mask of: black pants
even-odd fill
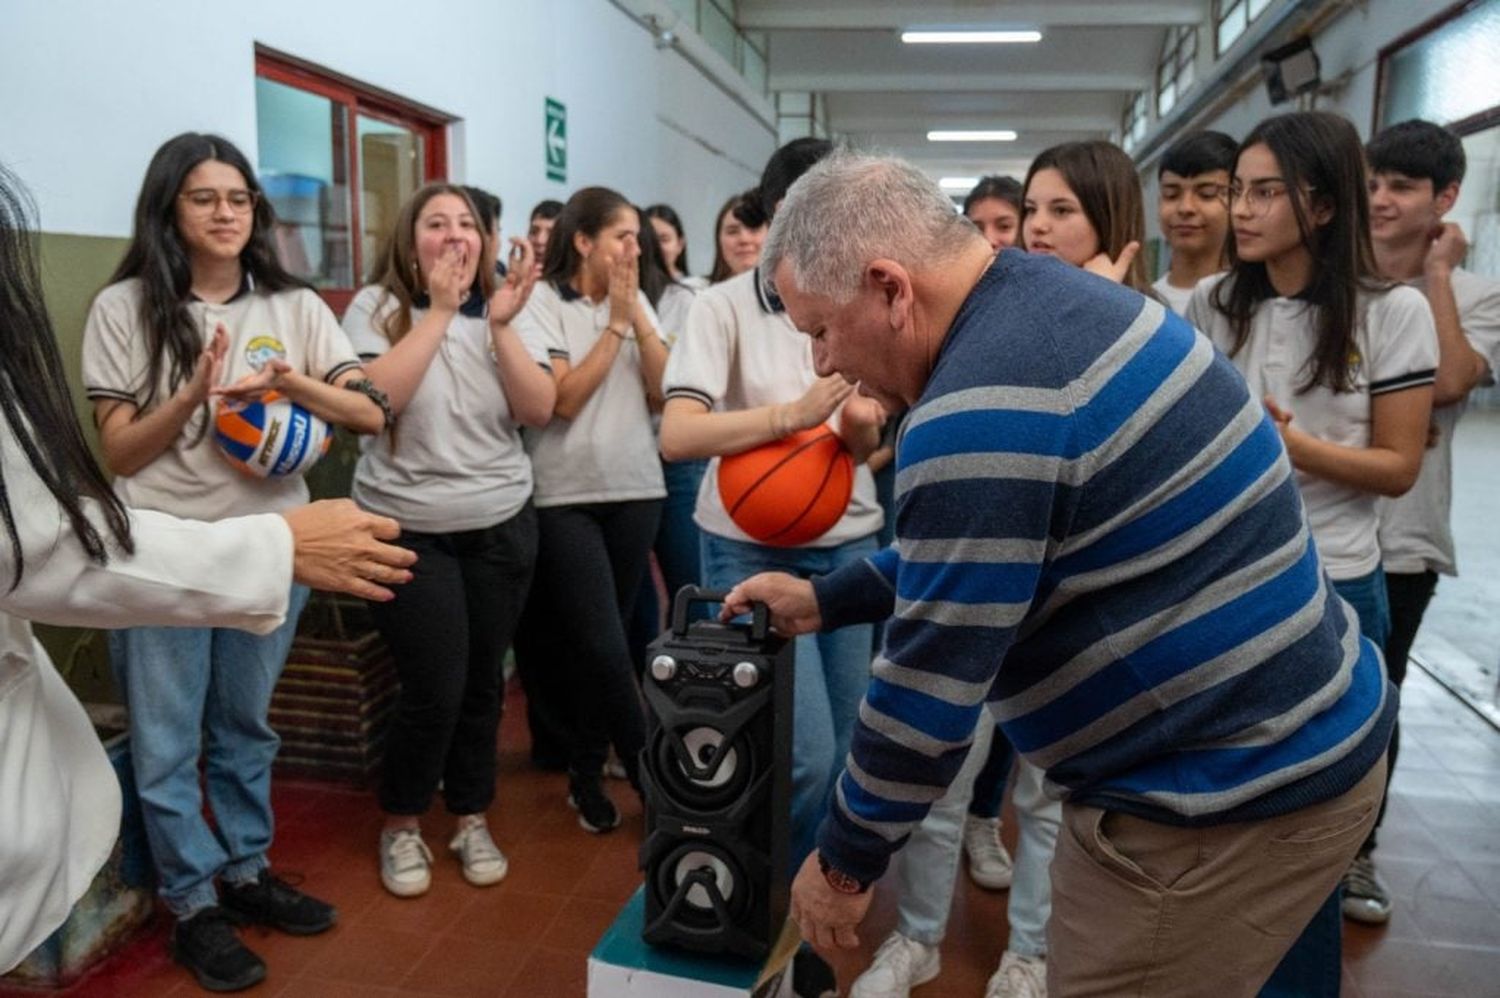
[[[1385,573],[1388,600],[1391,618],[1391,629],[1383,651],[1388,675],[1393,684],[1400,688],[1407,673],[1409,654],[1426,609],[1434,595],[1438,574],[1431,570],[1419,573]],[[1387,787],[1394,772],[1399,749],[1399,717],[1392,732],[1387,759]],[[1376,833],[1385,813],[1388,794],[1382,800],[1377,820],[1364,845],[1365,850],[1373,849],[1376,844]]]
[[[375,622],[392,652],[401,687],[386,747],[379,795],[381,807],[389,814],[414,815],[425,813],[440,779],[448,812],[461,815],[485,812],[495,794],[497,734],[503,691],[501,666],[530,586],[537,555],[537,515],[529,503],[511,519],[490,528],[444,534],[403,533],[398,543],[418,554],[411,582],[397,588],[394,601],[370,604]]]
[[[626,629],[647,565],[661,510],[660,499],[550,507],[538,510],[540,540],[534,598],[528,629],[544,628],[545,634],[531,636],[555,653],[551,661],[530,665],[548,671],[570,691],[575,722],[568,748],[570,770],[588,776],[599,776],[611,741],[634,782],[638,756],[645,739],[644,716],[631,658]]]

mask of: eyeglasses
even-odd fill
[[[1243,199],[1247,209],[1252,215],[1261,215],[1267,213],[1275,200],[1289,194],[1289,187],[1284,182],[1259,182],[1246,188],[1233,183],[1226,190],[1226,204],[1232,209],[1237,201]],[[1316,188],[1308,187],[1306,191],[1311,192]]]
[[[232,189],[221,191],[210,188],[199,188],[182,192],[179,196],[193,213],[203,215],[211,214],[216,210],[221,200],[227,204],[231,212],[237,215],[249,214],[254,208],[258,200],[258,193],[247,189]]]

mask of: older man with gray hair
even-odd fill
[[[928,178],[900,160],[841,153],[816,166],[792,188],[774,222],[761,261],[796,325],[811,336],[819,374],[837,371],[889,407],[910,407],[897,452],[896,544],[874,557],[809,582],[773,573],[751,577],[729,594],[726,615],[765,600],[779,629],[793,634],[890,617],[835,800],[793,888],[792,914],[815,945],[852,947],[875,881],[959,768],[983,706],[1064,802],[1048,937],[1048,983],[1052,995],[1253,995],[1336,884],[1375,817],[1396,701],[1376,651],[1325,578],[1278,434],[1233,367],[1200,334],[1153,300],[1056,260],[991,249]]]

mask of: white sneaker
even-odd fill
[[[1013,863],[1012,858],[1000,840],[1000,818],[982,818],[966,814],[963,832],[963,849],[967,858],[970,877],[978,886],[992,890],[1003,890],[1011,887],[1013,876]]]
[[[463,876],[472,885],[485,886],[497,883],[504,878],[508,870],[508,860],[494,842],[482,816],[467,816],[460,819],[454,836],[447,847],[461,862]]]
[[[382,831],[380,845],[381,875],[382,884],[391,893],[400,897],[415,897],[427,892],[431,884],[432,855],[417,829],[402,829],[395,831]]]
[[[1047,998],[1046,965],[1044,957],[1022,956],[1007,950],[1003,954],[998,968],[988,982],[985,998]]]
[[[911,988],[933,980],[940,972],[939,948],[907,937],[898,932],[892,932],[879,947],[870,966],[854,981],[849,994],[851,998],[907,998]]]

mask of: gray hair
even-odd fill
[[[973,238],[982,238],[932,179],[899,158],[841,151],[824,158],[793,184],[776,213],[761,253],[761,272],[767,280],[784,260],[800,290],[842,304],[856,297],[868,261],[886,257],[915,270],[952,258]]]

